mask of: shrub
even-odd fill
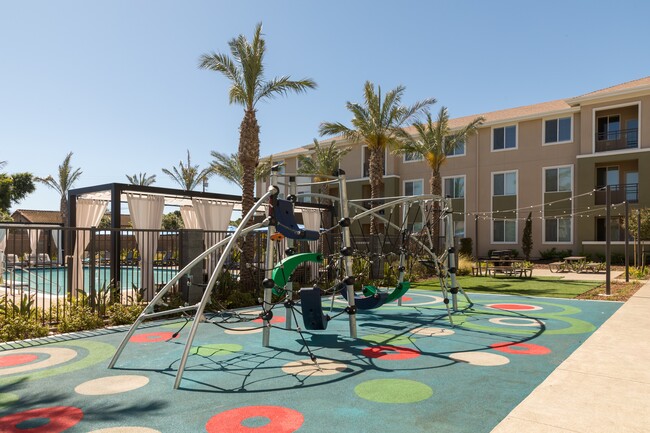
[[[104,323],[101,317],[100,317],[88,306],[77,303],[69,303],[65,306],[68,307],[58,316],[62,318],[58,324],[57,329],[61,333],[95,329],[104,327]]]
[[[136,303],[127,305],[117,303],[109,306],[107,311],[108,321],[110,325],[121,325],[132,324],[139,316],[143,310],[144,306]]]
[[[474,266],[474,262],[472,258],[464,254],[459,254],[457,260],[458,261],[456,275],[470,275],[472,271],[472,267]]]
[[[12,341],[43,337],[47,336],[49,332],[49,328],[38,321],[36,312],[30,316],[22,315],[18,315],[6,317],[0,317],[0,341]]]
[[[472,257],[473,251],[473,243],[472,238],[461,238],[460,241],[459,256],[461,255],[469,257]]]

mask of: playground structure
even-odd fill
[[[342,169],[324,181],[300,185],[338,184],[339,196],[317,193],[305,193],[300,196],[327,200],[338,204],[338,222],[328,229],[312,230],[301,228],[296,222],[294,211],[296,184],[296,175],[282,175],[289,180],[290,195],[285,199],[279,197],[278,167],[273,167],[268,189],[243,218],[233,234],[209,247],[183,268],[159,290],[127,332],[109,364],[109,368],[113,368],[134,333],[145,320],[193,312],[192,323],[178,367],[174,387],[179,388],[198,327],[203,322],[209,321],[206,314],[213,290],[238,239],[255,230],[266,228],[267,234],[264,268],[262,311],[254,319],[262,319],[262,345],[267,348],[270,344],[271,322],[274,305],[286,306],[286,329],[294,329],[295,309],[300,305],[305,329],[311,330],[325,330],[329,321],[342,314],[347,314],[350,338],[357,338],[356,311],[374,309],[394,300],[401,306],[401,297],[409,290],[410,282],[405,279],[407,267],[416,261],[435,272],[439,280],[449,321],[453,325],[452,311],[458,311],[458,292],[464,296],[469,306],[474,305],[456,281],[456,257],[453,239],[451,201],[434,195],[426,195],[380,198],[368,210],[357,200],[348,200],[345,173]],[[318,284],[298,291],[299,301],[293,299],[295,292],[291,276],[297,267],[306,262],[323,262],[323,253],[295,253],[294,245],[302,241],[313,241],[336,230],[340,239],[340,249],[335,252],[329,252],[327,269],[335,273],[334,284],[324,291]],[[219,251],[218,260],[206,284],[200,303],[157,312],[156,306],[163,304],[163,298],[178,282],[207,257]],[[371,266],[379,264],[389,255],[398,257],[396,284],[392,290],[368,285],[363,286],[360,294],[355,293],[354,258],[364,258]],[[436,201],[442,205],[439,218],[445,229],[445,250],[438,255],[433,249],[433,244],[427,222],[416,235],[406,228],[412,211],[424,213]],[[398,234],[398,243],[386,255],[383,244],[376,242],[377,236],[366,243],[367,252],[360,251],[360,242],[353,242],[352,225],[368,219],[373,223],[380,221],[384,228]],[[331,295],[330,314],[334,307],[334,299],[339,293],[347,303],[343,310],[332,316],[323,312],[323,295]],[[248,225],[255,212],[264,205],[268,205],[267,217],[261,222]],[[302,336],[301,328],[296,324],[295,330],[300,334],[313,362],[318,364]],[[287,249],[282,253],[275,244],[286,239]],[[399,219],[393,222],[394,214]]]

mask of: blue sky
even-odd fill
[[[243,109],[227,102],[228,81],[222,75],[197,68],[199,56],[210,51],[227,52],[227,41],[241,33],[250,38],[256,22],[262,22],[267,45],[266,75],[315,79],[318,89],[258,105],[262,156],[311,143],[321,121],[350,121],[345,101],[360,101],[366,79],[389,89],[400,84],[406,86],[405,104],[431,96],[439,100],[432,110],[447,105],[452,118],[573,96],[650,75],[648,18],[650,1],[466,1],[462,0],[396,1],[298,1],[280,0],[148,1],[128,0],[66,1],[0,0],[0,161],[7,161],[7,173],[28,171],[37,176],[55,175],[67,152],[73,152],[72,164],[84,172],[75,187],[127,181],[125,174],[157,174],[156,186],[173,187],[173,181],[160,171],[184,161],[189,148],[193,163],[208,166],[211,151],[236,152]],[[59,196],[41,184],[35,192],[12,209],[58,209]],[[210,180],[208,191],[238,194],[239,189],[215,177]]]

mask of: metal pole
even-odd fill
[[[638,256],[637,266],[640,267],[644,266],[644,264],[642,260],[642,253],[641,232],[641,222],[640,209],[641,208],[637,209],[637,239],[638,243],[637,250],[637,258]]]
[[[611,226],[610,228],[611,220],[611,208],[610,210],[611,202],[611,186],[607,184],[606,189],[606,220],[605,224],[606,230],[606,289],[606,295],[611,295],[611,278],[610,274],[611,262],[611,232],[610,234]]]
[[[266,272],[265,275],[263,297],[263,303],[262,308],[264,312],[272,303],[272,293],[273,285],[267,284],[265,283],[272,281],[272,275],[274,263],[275,247],[272,237],[275,232],[275,225],[271,224],[267,229],[267,235],[265,265]],[[262,343],[263,347],[269,347],[270,343],[270,333],[271,325],[270,320],[265,313],[263,320],[263,328]],[[279,169],[279,166],[274,166],[271,170],[269,181],[270,187],[275,187],[277,182],[277,177]],[[277,199],[277,195],[271,199],[271,209],[275,206]],[[272,215],[275,219],[275,214]]]
[[[344,280],[347,287],[348,306],[349,312],[349,329],[351,338],[357,338],[356,321],[356,312],[354,288],[354,277],[352,267],[351,244],[351,240],[349,224],[349,214],[347,188],[345,171],[338,169],[339,181],[340,202],[341,220],[342,246],[343,263],[345,272]]]
[[[624,253],[625,257],[625,278],[626,282],[629,282],[629,256],[628,252],[629,246],[629,203],[626,199],[625,204],[625,229],[626,227],[625,234],[625,249]]]

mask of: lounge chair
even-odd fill
[[[6,254],[6,267],[9,268],[20,267],[25,266],[25,262],[15,254]]]
[[[126,255],[125,259],[121,262],[124,265],[136,265],[140,262],[140,258],[135,256],[135,251],[133,250],[129,250]]]
[[[160,251],[156,253],[156,257],[153,262],[155,266],[169,266],[174,264],[174,262],[172,258],[172,252],[170,251]]]
[[[29,258],[29,266],[52,266],[52,262],[49,255],[46,253],[41,253],[33,254],[35,253],[30,253]]]

